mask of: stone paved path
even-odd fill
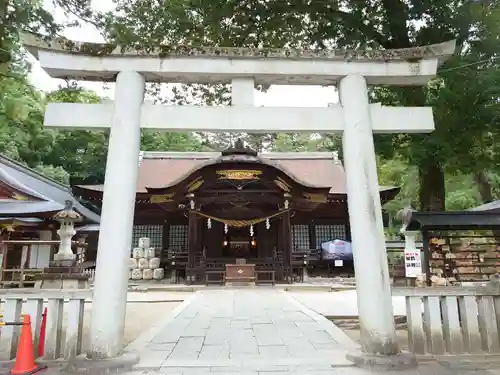
[[[332,370],[332,366],[347,366],[351,364],[345,358],[346,352],[356,346],[343,332],[323,317],[305,308],[284,292],[271,289],[260,288],[256,290],[242,289],[200,291],[175,318],[162,327],[158,326],[157,331],[146,340],[142,339],[143,345],[140,351],[141,359],[137,369],[147,370],[161,369],[161,372],[187,374],[206,371],[244,374],[262,371],[287,371]]]
[[[176,311],[136,340],[128,349],[140,350],[141,360],[136,369],[123,375],[158,374],[183,375],[224,374],[247,375],[369,375],[377,373],[353,367],[345,358],[346,352],[356,345],[339,329],[320,315],[306,308],[284,291],[260,288],[255,290],[243,289],[208,290],[199,292],[181,306]],[[450,363],[443,365],[435,363],[427,363],[414,370],[387,373],[393,375],[488,375],[499,374],[500,370],[490,369],[483,365],[454,366]]]
[[[310,370],[296,370],[288,371],[284,370],[276,371],[265,371],[229,370],[213,368],[211,369],[199,369],[195,368],[187,369],[183,369],[163,368],[152,373],[160,374],[177,375],[213,375],[217,374],[252,375],[378,375],[382,374],[393,375],[498,375],[498,370],[467,370],[453,371],[437,364],[423,364],[417,369],[402,371],[374,372],[372,371],[350,367]],[[136,371],[134,372],[129,372],[123,375],[140,375],[146,372]],[[152,374],[151,371],[146,373]]]

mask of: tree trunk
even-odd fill
[[[8,63],[11,61],[11,51],[10,53],[12,47],[8,40],[9,37],[8,32],[7,17],[8,19],[8,1],[4,1],[0,6],[0,65]]]
[[[474,173],[474,179],[477,185],[478,190],[480,194],[482,202],[484,203],[488,203],[493,201],[494,199],[493,200],[491,185],[485,171],[481,171]]]
[[[491,185],[488,177],[485,171],[481,171],[474,173],[474,178],[483,203],[488,203],[494,201],[492,193]],[[494,239],[498,245],[500,242],[500,230],[496,229],[493,229],[492,232]]]
[[[419,196],[420,210],[424,212],[435,211],[445,211],[445,184],[444,171],[439,163],[434,162],[419,168],[419,180],[420,184],[419,191]]]

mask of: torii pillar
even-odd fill
[[[416,364],[415,357],[399,350],[396,339],[373,139],[373,133],[419,133],[432,131],[434,127],[431,107],[386,107],[368,102],[368,85],[424,85],[435,76],[439,63],[454,53],[455,41],[411,49],[347,53],[343,51],[324,51],[318,54],[308,51],[283,50],[259,51],[242,48],[195,48],[187,54],[185,48],[170,48],[169,56],[116,49],[107,55],[87,56],[76,42],[54,41],[49,43],[28,35],[23,43],[39,60],[42,66],[53,78],[73,77],[92,81],[98,78],[117,82],[115,102],[106,104],[50,103],[45,116],[45,125],[60,128],[111,129],[99,244],[93,305],[90,358],[113,358],[121,354],[127,290],[126,269],[133,223],[135,187],[137,175],[141,127],[163,131],[198,131],[271,132],[343,132],[343,146],[361,332],[361,351],[347,355],[356,364],[363,367],[386,369],[407,368]],[[144,80],[210,84],[224,82],[232,84],[234,99],[232,107],[198,107],[143,104]],[[255,107],[253,103],[254,84],[286,84],[325,85],[333,82],[339,83],[340,104],[325,108],[297,108]],[[91,50],[109,50],[109,46],[97,46]]]
[[[401,369],[416,366],[416,358],[412,355],[401,353],[398,347],[392,306],[392,297],[385,241],[381,202],[380,198],[372,126],[370,115],[367,83],[363,76],[354,74],[346,76],[340,80],[339,91],[345,123],[342,142],[348,199],[348,206],[355,272],[358,311],[361,333],[361,353],[348,353],[348,358],[361,367],[384,369],[396,368]]]

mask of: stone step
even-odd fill
[[[225,283],[227,286],[238,287],[256,287],[255,282],[245,281],[233,281]]]

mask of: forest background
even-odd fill
[[[69,81],[53,92],[44,92],[32,86],[28,78],[30,67],[27,56],[19,44],[19,32],[27,31],[52,36],[62,35],[65,29],[82,23],[93,24],[109,43],[146,48],[162,43],[213,46],[303,48],[320,49],[333,48],[369,49],[378,48],[405,48],[457,39],[455,55],[441,66],[437,77],[428,86],[421,88],[393,88],[373,87],[370,94],[371,100],[386,105],[433,106],[436,130],[430,134],[375,135],[380,185],[401,186],[401,193],[384,208],[392,214],[412,201],[421,210],[461,210],[498,199],[500,195],[500,174],[498,144],[500,129],[500,71],[498,66],[500,47],[500,1],[415,0],[114,0],[114,12],[100,12],[93,8],[90,0],[9,0],[0,3],[0,152],[62,183],[103,183],[108,134],[104,132],[78,131],[60,131],[43,128],[43,117],[47,102],[99,102],[101,98],[96,93],[81,87],[78,82]],[[342,160],[341,136],[332,134],[285,134],[161,133],[142,131],[142,151],[208,151],[225,149],[239,137],[250,147],[259,151],[336,151]],[[221,105],[230,105],[230,87],[223,85],[175,85],[166,88],[152,82],[148,86],[147,99],[163,103]],[[57,21],[48,3],[70,16],[71,22]]]

